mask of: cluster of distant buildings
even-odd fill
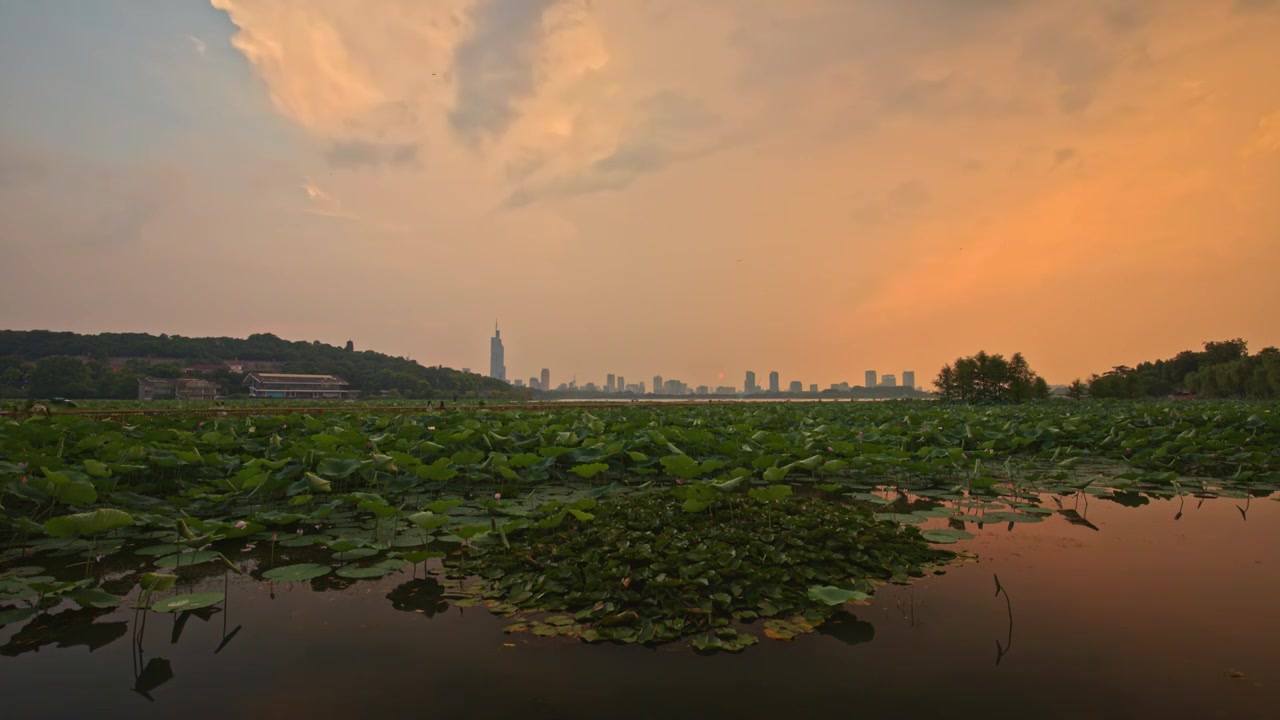
[[[776,371],[769,372],[767,388],[758,384],[755,372],[746,371],[742,393],[734,386],[716,386],[700,385],[692,388],[685,382],[656,375],[652,379],[652,384],[647,386],[644,381],[629,384],[623,375],[607,374],[602,386],[591,381],[579,386],[575,378],[553,387],[549,368],[543,368],[539,376],[528,377],[527,388],[540,391],[548,391],[643,395],[647,394],[672,396],[695,395],[707,395],[728,396],[784,393],[801,394],[807,391],[800,380],[791,381],[785,391],[781,388],[780,374]],[[490,342],[490,377],[510,382],[517,388],[526,387],[526,382],[520,378],[508,381],[505,363],[505,349],[495,322],[495,333]],[[916,388],[914,371],[903,371],[901,385],[894,374],[879,375],[876,370],[866,370],[864,388]],[[846,392],[855,387],[846,382],[830,384],[828,391]],[[817,384],[809,384],[807,392],[814,395],[822,392]]]
[[[248,389],[248,398],[271,399],[317,399],[334,400],[355,399],[360,391],[350,389],[347,381],[332,375],[280,373],[283,363],[275,361],[247,361],[233,360],[215,364],[192,364],[182,358],[163,358],[147,357],[146,361],[151,364],[171,364],[182,368],[184,373],[217,371],[246,372],[242,385]],[[200,401],[218,399],[220,390],[215,382],[199,377],[183,376],[174,378],[144,377],[138,378],[138,400],[145,401],[168,399]],[[144,358],[110,358],[108,363],[114,367],[124,367],[128,361]],[[354,351],[353,343],[349,340],[345,349]]]

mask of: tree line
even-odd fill
[[[371,351],[357,351],[315,342],[287,341],[270,334],[254,334],[246,338],[194,338],[136,333],[106,333],[92,336],[67,332],[0,330],[0,398],[136,398],[139,377],[202,377],[215,383],[222,395],[230,397],[248,394],[242,384],[245,374],[226,369],[192,372],[183,368],[193,365],[218,365],[235,359],[282,362],[281,372],[336,375],[367,397],[385,394],[401,398],[486,397],[513,397],[522,392],[499,380],[442,367],[426,367],[414,361]],[[132,358],[117,370],[107,362],[112,356]],[[169,359],[177,362],[161,362],[154,359]]]
[[[1280,399],[1280,349],[1269,347],[1254,355],[1249,355],[1247,341],[1238,338],[1233,340],[1204,342],[1202,351],[1184,350],[1172,358],[1141,363],[1134,367],[1117,366],[1102,374],[1095,374],[1085,384],[1078,380],[1072,385],[1073,393],[1098,398],[1126,398],[1163,397],[1175,394],[1190,393],[1209,398],[1241,397],[1267,399]]]

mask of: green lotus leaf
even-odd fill
[[[157,601],[151,605],[150,609],[156,612],[167,613],[191,611],[214,605],[223,601],[226,596],[221,592],[210,592],[208,593],[198,593],[179,595]]]

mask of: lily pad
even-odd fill
[[[153,603],[150,609],[157,612],[168,613],[195,610],[214,605],[225,600],[225,594],[221,592],[211,592],[209,593],[198,593],[179,595],[161,600]]]
[[[970,533],[960,530],[948,529],[933,529],[922,531],[921,536],[928,542],[940,544],[951,544],[963,539],[973,539],[975,536]]]
[[[868,600],[870,596],[866,593],[858,591],[843,589],[833,586],[813,586],[808,589],[808,598],[830,606],[839,605],[851,602],[858,603]]]
[[[328,574],[331,569],[327,566],[310,563],[299,563],[270,569],[262,573],[263,579],[279,582],[298,582],[311,580]]]

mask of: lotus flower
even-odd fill
[[[834,448],[832,446],[828,446],[827,449],[828,452],[834,452]]]
[[[493,497],[494,497],[495,500],[501,500],[501,493],[495,493]]]
[[[246,521],[241,520],[234,523],[234,527],[238,529],[244,529],[249,525]]]
[[[20,483],[23,484],[27,484],[28,481],[26,476],[22,476],[20,479]]]
[[[437,430],[436,429],[436,427],[434,426],[428,426],[427,429],[431,431]]]

